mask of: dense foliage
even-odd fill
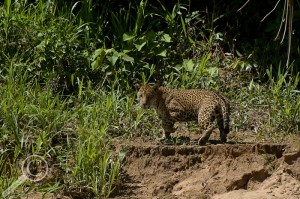
[[[242,62],[231,67],[240,67],[244,70],[257,69],[263,76],[270,65],[277,69],[280,62],[285,63],[286,55],[286,47],[282,47],[277,43],[272,41],[280,24],[277,17],[281,17],[281,8],[277,8],[266,23],[262,23],[260,29],[255,27],[260,17],[273,5],[268,1],[261,9],[255,4],[250,4],[243,8],[241,12],[236,14],[239,4],[224,2],[204,3],[198,4],[193,1],[187,1],[172,3],[165,3],[158,1],[127,1],[119,3],[109,0],[99,2],[87,1],[71,1],[67,4],[62,1],[40,1],[35,2],[21,1],[5,1],[1,8],[1,26],[0,55],[2,74],[7,74],[4,69],[12,58],[17,58],[18,70],[21,73],[27,72],[30,77],[42,83],[49,83],[55,90],[71,92],[77,89],[78,79],[91,80],[95,86],[97,83],[110,84],[117,79],[120,84],[127,87],[132,87],[133,82],[154,75],[162,75],[164,80],[169,80],[171,74],[176,75],[175,79],[180,80],[180,70],[185,69],[191,71],[196,70],[200,58],[204,53],[207,57],[206,64],[217,67],[228,65],[227,60],[234,58],[241,60],[248,56],[247,63]],[[250,18],[248,9],[252,9],[257,8]],[[296,59],[298,53],[293,53],[292,58]],[[294,21],[298,21],[298,9]],[[293,37],[293,44],[299,40]],[[293,49],[297,49],[298,45],[293,45]],[[245,52],[244,57],[239,51]],[[297,25],[295,31],[299,33]],[[158,78],[151,78],[153,82]],[[204,75],[202,70],[199,75]]]
[[[0,160],[0,193],[7,189],[22,173],[18,162],[35,153],[47,159],[52,175],[38,185],[31,182],[23,183],[14,193],[16,197],[33,190],[66,194],[78,197],[108,197],[118,186],[121,180],[120,171],[125,153],[116,154],[111,151],[110,144],[112,138],[131,138],[137,136],[149,136],[154,139],[159,137],[158,119],[153,112],[145,112],[136,106],[134,87],[135,83],[157,82],[176,88],[206,88],[223,91],[232,101],[232,131],[252,130],[259,136],[263,135],[275,142],[278,135],[299,134],[300,127],[299,66],[299,39],[295,35],[299,34],[299,6],[295,0],[294,7],[295,12],[290,65],[286,68],[287,51],[286,38],[283,46],[273,41],[281,24],[283,5],[279,5],[263,23],[258,22],[274,7],[274,2],[270,0],[257,3],[251,2],[238,12],[243,3],[234,1],[198,1],[194,0],[168,1],[128,0],[124,1],[104,0],[100,1],[84,0],[78,1],[42,0],[6,0],[0,3]],[[251,123],[249,114],[254,112],[261,116],[259,122]]]

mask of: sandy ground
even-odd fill
[[[152,142],[145,139],[142,139],[115,146],[117,151],[123,150],[128,154],[123,168],[122,177],[123,185],[119,190],[112,198],[176,198],[180,199],[187,198],[240,199],[276,199],[280,198],[285,199],[300,199],[300,143],[286,144],[260,143],[243,143],[221,144],[215,143],[204,146],[192,145],[166,145]]]

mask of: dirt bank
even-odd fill
[[[262,144],[249,143],[237,144],[210,144],[206,146],[191,145],[171,146],[137,141],[129,144],[121,144],[116,147],[116,150],[121,150],[126,152],[126,160],[123,167],[122,186],[114,198],[193,198],[236,199],[240,198],[247,199],[259,199],[263,198],[268,199],[279,198],[300,199],[300,144],[271,144],[266,143]]]

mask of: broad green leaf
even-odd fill
[[[124,33],[123,36],[123,41],[127,41],[131,40],[135,38],[135,34],[134,36],[133,34],[128,32],[129,33]]]
[[[111,56],[107,56],[107,58],[111,63],[113,66],[114,66],[119,57],[117,53],[116,55],[115,53]]]
[[[207,72],[211,75],[209,76],[214,77],[218,76],[218,68],[216,67],[211,67],[207,69]]]
[[[129,62],[134,62],[134,58],[131,57],[124,53],[120,53],[122,59]]]
[[[183,66],[186,70],[190,72],[193,71],[194,65],[195,65],[192,59],[188,59],[190,60],[184,60],[183,65]]]
[[[157,55],[164,57],[166,57],[167,50],[166,49],[162,49],[164,50],[159,51]]]
[[[102,48],[95,50],[95,51],[92,57],[93,59],[94,60],[99,57],[101,58],[101,57],[105,55],[105,51],[104,48]]]
[[[131,52],[131,50],[125,49],[124,48],[123,53],[127,54],[127,53]]]
[[[91,66],[93,71],[99,66],[99,63],[97,58],[96,60],[92,62]],[[72,84],[73,84],[73,83],[72,82]]]
[[[135,46],[138,51],[140,51],[143,47],[144,46],[145,46],[147,42],[145,41],[141,43],[134,43]]]
[[[150,31],[146,33],[145,38],[149,41],[151,41],[155,39],[157,35],[157,33],[152,30],[150,30]]]
[[[116,65],[115,64],[119,57],[119,56],[115,54],[111,57],[111,61],[112,65]]]
[[[175,67],[175,69],[179,70],[182,69],[182,65],[178,64],[176,64]]]
[[[116,52],[116,50],[112,48],[108,49],[105,49],[105,53],[108,54],[114,52]]]
[[[169,34],[164,34],[161,39],[161,41],[167,42],[167,43],[171,42],[171,36],[170,38]]]

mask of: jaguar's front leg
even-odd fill
[[[171,140],[171,133],[174,133],[175,131],[174,127],[175,121],[171,120],[172,119],[163,118],[162,121],[162,127],[164,130],[164,135],[163,139],[167,141]]]

